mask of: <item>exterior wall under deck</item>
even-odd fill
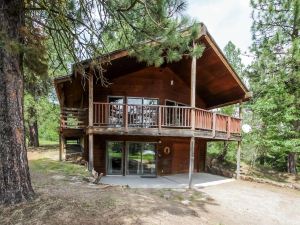
[[[102,173],[106,176],[106,145],[107,141],[120,141],[124,142],[124,146],[123,150],[125,156],[125,142],[155,142],[157,151],[156,155],[157,163],[157,175],[163,175],[179,173],[185,173],[189,171],[189,160],[190,138],[161,137],[139,136],[141,137],[131,136],[114,136],[98,135],[94,135],[94,168],[97,172]],[[202,139],[196,139],[195,150],[194,171],[199,172],[204,171],[205,167],[206,149],[206,140]],[[88,160],[88,145],[85,145],[85,150],[84,157]],[[170,153],[166,154],[164,151],[165,147],[170,147]]]

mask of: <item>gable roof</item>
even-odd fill
[[[215,41],[208,31],[204,24],[199,24],[200,32],[196,42],[205,45],[205,49],[203,55],[197,61],[197,83],[196,92],[206,103],[207,109],[215,108],[236,103],[243,101],[247,101],[251,96],[251,94],[246,86],[232,67]],[[110,80],[115,78],[141,69],[147,66],[145,65],[147,64],[138,62],[135,58],[129,57],[129,52],[125,49],[121,49],[99,56],[97,59],[102,62],[112,62],[104,68],[106,69],[105,76]],[[163,66],[169,67],[183,80],[190,86],[190,75],[191,59],[183,56],[183,59],[174,63],[165,63]],[[60,83],[67,82],[70,80],[65,76],[54,79],[54,83],[56,86]],[[87,65],[93,60],[90,59],[80,62]],[[68,77],[70,78],[75,74],[73,74]]]

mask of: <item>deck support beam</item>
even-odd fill
[[[236,179],[240,179],[240,162],[241,146],[241,141],[238,141],[238,144],[236,158],[237,162],[236,175]]]
[[[194,169],[194,159],[195,139],[194,135],[195,127],[195,116],[196,96],[196,57],[194,56],[192,57],[191,70],[191,92],[190,96],[191,112],[191,129],[193,132],[193,134],[190,141],[190,146],[189,173],[189,189],[193,188],[192,187],[192,177]],[[195,47],[195,43],[193,41],[193,47]]]
[[[93,75],[91,72],[89,75],[89,106],[88,111],[89,117],[88,119],[89,123],[89,127],[93,127]],[[93,152],[94,146],[93,135],[91,132],[89,135],[89,158],[88,167],[89,171],[92,171],[94,167],[94,161]]]
[[[62,161],[63,159],[63,155],[64,149],[65,141],[61,133],[59,136],[59,161]]]
[[[192,187],[192,177],[194,169],[194,157],[195,141],[195,137],[191,137],[190,144],[190,150],[189,165],[189,189],[193,188]]]
[[[89,134],[89,157],[88,170],[91,171],[93,170],[94,166],[94,159],[93,155],[94,143],[93,136],[94,138],[93,134]]]
[[[236,166],[236,179],[240,179],[240,163],[241,147],[241,141],[242,140],[238,141],[237,146],[238,144],[237,148],[236,161],[237,159]],[[242,101],[240,101],[239,106],[239,118],[242,119]]]

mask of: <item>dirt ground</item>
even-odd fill
[[[206,211],[204,211],[204,216],[207,216],[213,224],[269,224],[282,224],[293,225],[300,224],[300,192],[295,190],[280,188],[265,184],[260,184],[252,182],[239,181],[208,187],[201,190],[203,192],[213,198],[215,204],[206,206]]]
[[[28,160],[35,160],[45,158],[47,158],[55,160],[59,160],[59,157],[58,146],[54,145],[48,145],[50,146],[40,147],[38,149],[32,148],[29,147],[27,151]]]
[[[114,187],[103,185],[95,185],[86,181],[84,169],[76,165],[72,165],[55,161],[58,153],[51,149],[45,149],[27,154],[30,160],[32,181],[37,197],[30,202],[8,207],[0,207],[0,224],[57,224],[61,225],[66,224],[143,224],[161,224],[165,225],[188,224],[278,224],[296,225],[300,223],[300,192],[289,189],[274,187],[270,185],[239,181],[208,187],[196,190],[146,189],[133,189],[125,187]],[[49,159],[41,159],[45,157]]]

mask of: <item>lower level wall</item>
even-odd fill
[[[147,142],[157,142],[157,175],[163,175],[188,172],[189,168],[189,154],[190,138],[157,137],[133,136],[114,136],[98,135],[94,135],[94,167],[97,172],[102,173],[106,176],[106,141],[124,141],[124,145],[123,151],[125,156],[125,146],[126,141]],[[206,150],[206,141],[203,139],[196,139],[195,144],[195,148],[194,171],[199,172],[204,171],[205,166]],[[84,158],[88,161],[88,137],[85,140],[85,149]],[[168,149],[170,150],[168,154]]]

